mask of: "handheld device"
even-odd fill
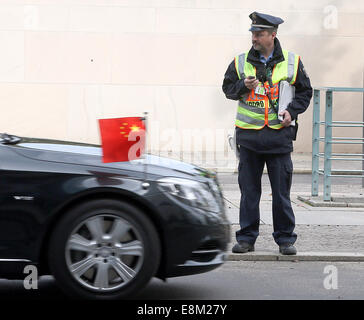
[[[253,76],[248,76],[247,79],[252,80],[250,79],[255,79],[255,77]]]

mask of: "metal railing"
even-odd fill
[[[319,180],[319,175],[323,175],[324,179],[323,201],[331,201],[331,177],[347,177],[364,178],[364,170],[332,170],[332,160],[357,161],[364,161],[364,129],[362,138],[344,137],[332,137],[332,127],[360,127],[364,128],[364,114],[363,121],[333,121],[332,117],[333,111],[333,92],[364,92],[364,88],[329,87],[318,87],[314,89],[313,123],[312,142],[312,183],[311,196],[318,196]],[[332,153],[332,144],[363,144],[363,150],[362,154],[346,153]],[[326,92],[325,111],[325,121],[320,121],[320,90]],[[325,129],[324,137],[320,137],[320,125],[324,125]],[[319,169],[319,159],[324,158],[324,169]],[[320,142],[324,142],[324,153],[319,152]],[[354,174],[359,172],[363,174]]]

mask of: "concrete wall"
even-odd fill
[[[234,56],[250,48],[249,14],[255,10],[282,17],[286,22],[280,26],[278,35],[283,47],[300,54],[314,86],[363,86],[363,58],[364,2],[357,0],[334,1],[320,0],[293,1],[289,0],[263,1],[251,4],[238,0],[0,0],[0,99],[2,114],[0,118],[0,131],[29,136],[99,143],[99,134],[96,119],[101,118],[140,115],[145,111],[149,112],[150,126],[149,144],[151,149],[193,152],[197,147],[209,151],[226,151],[226,134],[232,131],[236,109],[236,102],[227,100],[221,90],[224,73]],[[335,110],[334,119],[362,120],[362,94],[334,94]],[[309,110],[301,116],[299,137],[295,144],[295,152],[311,152],[312,104]],[[360,130],[337,130],[338,135],[362,135]],[[202,133],[207,139],[201,144],[192,141]],[[339,145],[339,150],[361,151],[359,147],[352,148]]]

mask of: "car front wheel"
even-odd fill
[[[136,207],[120,201],[103,199],[86,202],[66,213],[58,224],[52,235],[48,253],[50,269],[60,287],[69,295],[80,298],[93,299],[117,299],[130,297],[143,287],[155,274],[159,265],[161,252],[159,238],[154,226],[148,217]]]

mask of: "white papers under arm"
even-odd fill
[[[287,109],[287,108],[289,104],[293,99],[295,95],[295,87],[286,81],[281,81],[279,85],[279,97],[278,114]],[[278,115],[278,119],[283,122],[283,117]],[[295,121],[294,119],[291,123],[292,127],[293,126],[295,125]]]

